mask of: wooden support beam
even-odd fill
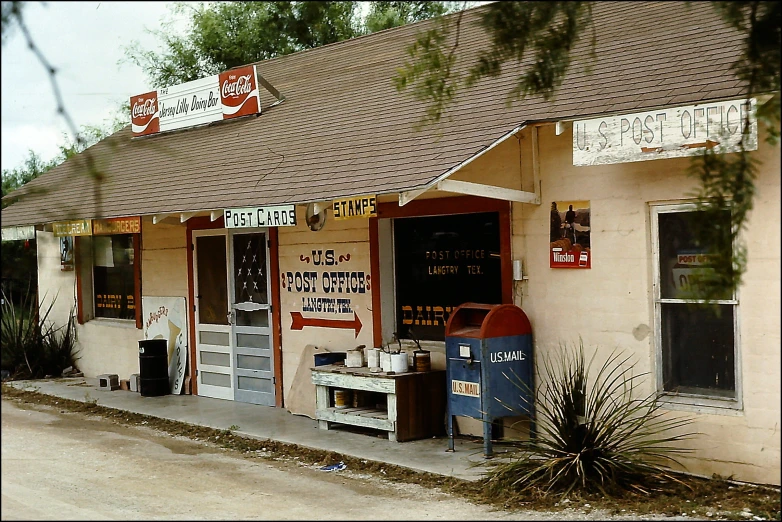
[[[176,213],[163,213],[165,214],[161,214],[153,215],[152,220],[153,224],[157,224],[168,218],[169,218],[173,217],[177,215]]]
[[[539,203],[539,199],[535,193],[518,190],[468,182],[445,179],[438,182],[436,186],[438,190],[457,193],[525,203],[535,203],[537,198]]]
[[[400,192],[398,197],[399,201],[399,207],[403,206],[412,201],[419,196],[428,190],[433,187],[426,187],[407,191]]]

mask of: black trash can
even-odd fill
[[[139,364],[140,368],[139,379],[140,394],[143,396],[160,396],[170,394],[170,389],[168,371],[168,367],[167,340],[162,339],[139,340]]]

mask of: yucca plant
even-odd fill
[[[543,373],[538,372],[540,385],[534,392],[515,375],[505,375],[524,392],[519,397],[534,397],[537,428],[536,436],[517,442],[519,453],[510,460],[493,465],[488,472],[487,487],[491,490],[528,490],[533,488],[545,494],[553,493],[568,494],[572,491],[599,492],[605,495],[617,494],[629,490],[647,494],[664,483],[681,482],[672,472],[671,465],[680,465],[676,456],[689,452],[681,443],[695,434],[681,430],[693,421],[690,417],[672,416],[661,408],[658,393],[639,395],[640,384],[647,373],[636,374],[630,357],[615,349],[593,377],[590,371],[595,354],[586,365],[583,342],[572,350],[563,347],[541,357]],[[513,405],[504,404],[512,411]]]
[[[54,304],[53,299],[47,307],[39,307],[35,293],[29,290],[22,296],[21,303],[16,307],[3,291],[2,314],[0,318],[0,366],[17,378],[39,378],[49,375],[58,375],[67,367],[73,365],[78,358],[75,343],[75,316],[73,308],[65,325],[57,327],[49,320]]]

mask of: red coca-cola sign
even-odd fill
[[[158,108],[158,94],[156,90],[145,94],[135,96],[130,99],[132,132],[134,136],[141,136],[160,132],[160,122]]]
[[[220,93],[223,107],[223,119],[229,119],[261,112],[258,84],[254,66],[250,65],[220,73],[219,78]]]

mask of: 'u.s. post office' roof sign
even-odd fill
[[[225,228],[243,228],[266,227],[296,226],[296,218],[295,205],[282,205],[280,206],[252,207],[229,209],[224,209],[224,218]]]
[[[757,150],[757,121],[754,113],[756,99],[715,102],[654,110],[639,113],[573,121],[573,165],[580,166],[620,163],[690,156],[701,153],[706,148],[714,148],[721,153],[738,151],[745,120],[750,121],[744,143],[745,150]]]

